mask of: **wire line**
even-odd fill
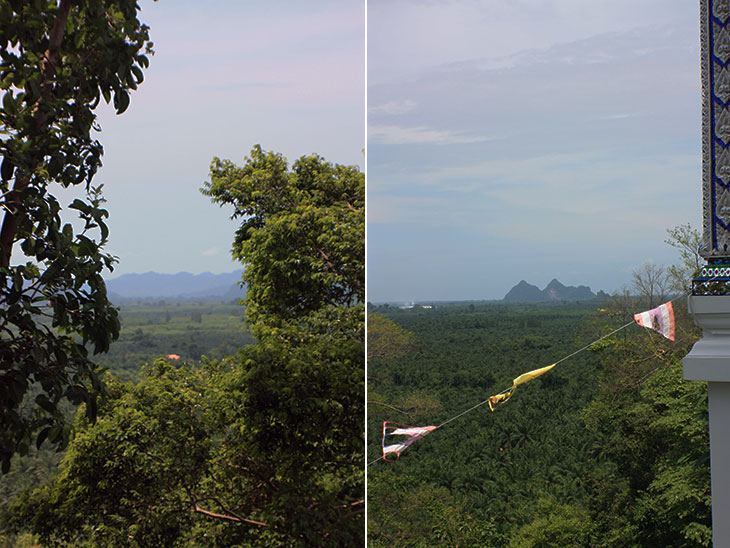
[[[636,323],[637,321],[633,320],[588,344],[555,362],[553,365],[557,365],[562,362],[588,349],[595,344],[607,338]],[[436,430],[489,402],[492,396],[482,401],[460,413],[446,420],[436,427]],[[368,466],[385,458],[382,456],[366,464]],[[681,295],[667,302],[670,303],[686,295]],[[504,394],[512,388],[508,388],[496,395]]]

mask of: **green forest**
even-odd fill
[[[111,303],[104,280],[121,260],[109,251],[111,205],[95,177],[102,166],[99,109],[123,115],[144,78],[155,48],[136,0],[4,0],[0,2],[0,402],[0,548],[230,548],[451,547],[537,548],[560,547],[711,547],[707,385],[682,380],[681,359],[700,335],[687,314],[684,298],[676,298],[677,342],[635,325],[591,344],[663,300],[668,286],[679,296],[697,267],[699,238],[688,225],[670,230],[668,243],[681,250],[682,264],[664,271],[648,264],[635,275],[635,298],[625,291],[605,301],[515,305],[491,302],[442,303],[405,310],[386,305],[365,308],[365,176],[357,166],[332,163],[313,153],[292,161],[255,144],[240,164],[213,156],[200,193],[237,224],[231,235],[233,258],[244,267],[245,300],[241,303],[164,301]],[[380,459],[384,420],[414,427],[449,423],[417,441],[393,463]],[[556,362],[586,345],[588,349],[517,389],[511,399],[493,411],[479,403],[509,387],[516,376]],[[205,240],[207,226],[191,211],[190,220]],[[133,157],[128,162],[137,169],[156,171]]]
[[[700,334],[686,314],[685,296],[674,301],[677,323],[677,342],[670,342],[656,332],[632,325],[569,359],[542,376],[518,387],[510,401],[492,411],[485,404],[414,442],[395,462],[380,461],[383,420],[407,426],[438,425],[510,386],[515,376],[553,363],[632,320],[632,314],[646,309],[647,300],[622,296],[603,302],[525,305],[477,302],[448,304],[404,310],[386,305],[370,306],[368,317],[368,547],[488,546],[493,547],[711,547],[709,454],[706,383],[683,381],[680,361]]]
[[[161,299],[122,303],[118,308],[121,328],[119,338],[111,344],[108,352],[98,357],[98,363],[122,380],[136,381],[143,365],[152,362],[157,358],[172,354],[180,356],[179,364],[198,362],[201,358],[220,359],[233,354],[240,348],[255,341],[245,323],[244,308],[239,302],[221,302],[212,300],[195,302],[176,300],[165,301]]]
[[[29,425],[0,481],[0,546],[15,548],[31,546],[54,547],[187,547],[352,546],[364,543],[364,277],[364,177],[357,167],[332,164],[315,155],[302,157],[290,165],[282,155],[255,146],[243,166],[215,158],[203,193],[216,203],[233,206],[242,222],[234,238],[234,256],[246,266],[243,277],[248,293],[243,303],[153,301],[130,303],[112,309],[120,331],[104,353],[82,346],[77,352],[96,377],[97,397],[81,402],[73,396],[82,389],[71,383],[52,402],[38,376],[26,379],[27,399],[14,409],[4,411],[26,417]],[[52,331],[44,322],[41,307],[36,329]],[[54,423],[44,422],[42,412],[53,413]]]
[[[192,547],[351,546],[364,544],[364,484],[365,178],[358,166],[334,164],[313,153],[289,162],[284,156],[255,144],[241,165],[214,156],[200,192],[238,224],[231,235],[233,259],[243,264],[244,303],[149,302],[117,306],[109,300],[105,280],[120,259],[107,251],[110,229],[103,185],[94,182],[103,156],[97,107],[105,102],[118,116],[127,110],[154,53],[148,26],[139,19],[141,6],[134,0],[0,1],[0,210],[0,460],[0,544],[4,547]],[[191,219],[205,239],[206,228],[192,212]]]
[[[146,366],[171,354],[179,355],[179,360],[169,360],[178,367],[195,367],[202,359],[219,359],[234,354],[237,350],[254,341],[244,321],[244,308],[240,303],[208,301],[195,302],[155,300],[141,300],[136,302],[126,302],[119,306],[119,315],[121,327],[119,339],[111,344],[108,353],[97,356],[97,363],[107,370],[110,377],[120,381],[134,383],[139,382]],[[0,503],[7,503],[30,487],[45,483],[54,475],[64,453],[45,444],[39,449],[32,448],[29,455],[15,457],[8,472],[0,477]],[[74,408],[69,405],[67,411],[69,419],[73,419]]]

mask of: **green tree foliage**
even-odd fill
[[[594,465],[586,472],[587,497],[580,506],[567,509],[570,513],[582,516],[583,530],[590,540],[575,545],[605,546],[664,546],[694,548],[711,546],[709,446],[706,384],[683,381],[681,359],[700,335],[688,314],[683,298],[674,301],[677,340],[674,344],[647,329],[638,336],[622,333],[593,347],[595,360],[601,364],[601,390],[584,412],[586,427],[600,437],[593,450]],[[643,266],[638,298],[620,295],[602,310],[599,331],[609,329],[608,317],[627,317],[630,311],[657,305],[651,298],[662,292],[662,285],[668,280],[675,291],[687,290],[699,268],[699,234],[687,224],[669,230],[667,243],[680,250],[680,263],[667,269],[668,279],[653,265]],[[570,544],[544,544],[547,534],[569,534],[574,526],[555,517],[553,509],[544,508],[513,537],[513,545],[526,547]]]
[[[691,280],[699,274],[703,261],[699,253],[702,240],[702,235],[688,223],[667,230],[668,237],[664,242],[679,250],[680,258],[678,263],[669,267],[667,271],[669,281],[673,290],[679,292],[688,292],[691,288]]]
[[[381,381],[387,382],[387,362],[393,360],[405,357],[408,353],[416,351],[416,337],[414,333],[403,328],[389,318],[371,309],[367,316],[368,338],[367,352],[369,373],[372,383],[368,390],[368,404],[370,408],[370,416],[386,419],[391,411],[407,416],[409,420],[434,412],[440,405],[438,399],[422,391],[414,392],[402,398],[385,403],[388,398],[374,388]],[[379,410],[374,406],[381,406]]]
[[[412,349],[415,339],[414,334],[402,328],[392,320],[381,314],[374,312],[370,312],[367,317],[368,335],[368,360],[382,359],[400,357]]]
[[[191,527],[190,517],[185,513],[182,520],[173,510],[205,470],[205,463],[212,441],[209,437],[215,395],[208,393],[205,373],[172,368],[161,362],[147,371],[142,382],[135,386],[110,381],[108,401],[102,405],[98,422],[92,427],[81,417],[78,424],[79,429],[64,459],[62,472],[51,484],[36,491],[4,519],[30,519],[31,528],[49,544],[66,541],[85,546],[173,546],[168,539],[175,537],[181,527]]]
[[[81,418],[58,477],[50,484],[20,498],[3,513],[12,530],[38,533],[45,544],[58,546],[67,541],[82,546],[362,546],[364,527],[363,419],[364,415],[364,308],[361,298],[363,264],[349,264],[364,256],[362,222],[346,216],[363,216],[363,176],[353,168],[342,168],[308,156],[295,163],[311,176],[298,182],[296,192],[281,194],[278,189],[262,185],[254,198],[271,204],[272,220],[262,213],[256,228],[249,227],[245,258],[256,263],[269,253],[288,212],[296,219],[302,215],[340,218],[343,225],[323,223],[320,228],[333,234],[317,236],[318,247],[301,235],[289,240],[289,253],[323,272],[293,269],[274,293],[266,289],[273,280],[263,275],[248,278],[248,306],[258,310],[251,318],[258,340],[233,356],[190,371],[161,361],[147,371],[137,386],[113,384],[110,397],[95,425]],[[306,298],[306,307],[290,302],[299,287]],[[329,176],[348,172],[348,181],[329,185]],[[359,249],[346,251],[347,262],[336,251],[352,245]],[[335,276],[330,265],[348,263]],[[272,205],[282,196],[288,196],[279,208]],[[323,245],[329,260],[319,262]],[[265,181],[270,178],[260,171],[257,176]],[[279,175],[276,167],[272,167],[271,177]]]
[[[239,419],[247,432],[238,442],[246,450],[237,452],[271,462],[271,476],[280,478],[285,486],[280,496],[272,496],[271,508],[279,527],[313,545],[338,545],[362,542],[364,504],[362,426],[364,414],[364,228],[365,179],[357,167],[332,164],[317,155],[301,157],[289,169],[286,157],[254,146],[243,167],[215,158],[211,165],[211,178],[202,191],[216,203],[234,206],[234,217],[243,219],[233,244],[233,254],[246,265],[243,278],[247,286],[246,317],[259,344],[247,347],[240,357],[241,366],[230,392],[241,392]]]
[[[462,506],[455,500],[449,489],[429,483],[414,484],[407,481],[386,482],[380,479],[370,482],[368,487],[370,495],[369,516],[379,516],[379,520],[369,517],[369,538],[372,546],[396,546],[404,548],[429,548],[463,546],[494,546],[501,540],[492,521],[478,521],[464,510]]]
[[[676,343],[671,343],[650,331],[645,332],[642,340],[617,340],[599,351],[600,359],[604,363],[603,390],[586,410],[587,427],[600,433],[603,439],[595,457],[602,465],[593,479],[589,508],[605,538],[622,538],[629,525],[632,532],[630,538],[644,546],[698,547],[711,545],[710,517],[709,450],[706,384],[682,380],[681,360],[698,336],[683,305],[674,302],[678,322]],[[632,545],[627,538],[623,542],[604,545]],[[614,503],[617,498],[623,501],[619,506]],[[613,488],[605,489],[609,481]]]
[[[430,531],[442,528],[454,512],[488,535],[471,545],[529,547],[575,546],[610,547],[658,546],[695,548],[711,546],[709,451],[706,384],[682,380],[681,360],[699,335],[681,299],[675,300],[676,342],[670,342],[654,331],[631,326],[563,363],[545,375],[520,387],[508,404],[493,412],[481,407],[419,440],[395,463],[375,462],[368,467],[369,546],[418,546],[421,537],[438,546]],[[539,306],[484,304],[442,306],[429,312],[378,307],[377,311],[417,337],[411,352],[395,359],[375,360],[376,370],[369,375],[369,397],[376,393],[379,401],[413,415],[408,417],[381,404],[368,408],[369,462],[379,457],[383,419],[411,425],[437,424],[506,387],[515,375],[560,358],[624,324],[647,305],[644,299],[620,295],[615,302],[596,305],[543,305]],[[439,402],[425,414],[416,416],[406,402],[421,399]],[[438,491],[444,506],[440,507],[424,494]],[[462,539],[450,545],[470,545]]]
[[[328,305],[341,306],[364,302],[364,247],[362,243],[364,231],[364,175],[355,167],[330,164],[317,155],[302,157],[289,169],[286,159],[280,154],[264,151],[257,145],[252,150],[243,167],[215,158],[211,164],[210,179],[201,190],[217,204],[234,206],[233,218],[243,218],[233,246],[233,255],[247,265],[243,277],[247,285],[247,316],[252,324],[278,325],[283,321],[303,317]]]
[[[102,146],[92,133],[97,130],[95,110],[102,99],[113,103],[118,114],[129,106],[130,94],[142,80],[150,47],[148,28],[137,19],[138,3],[130,0],[46,0],[34,1],[8,0],[0,3],[0,89],[3,93],[0,114],[0,207],[4,213],[0,236],[0,458],[3,472],[8,470],[13,453],[27,453],[34,432],[40,430],[35,442],[39,445],[46,439],[62,447],[70,434],[59,406],[64,399],[76,404],[86,401],[89,415],[94,417],[97,397],[102,390],[96,368],[88,356],[87,345],[96,353],[106,351],[120,330],[116,311],[108,302],[101,272],[112,267],[114,258],[102,252],[108,234],[100,189],[90,183],[101,163]],[[49,189],[54,182],[64,187],[79,185],[86,190],[84,197],[73,200],[67,211],[79,217],[80,229],[62,221],[62,207]],[[12,264],[11,257],[16,244],[28,260],[23,264]]]
[[[549,499],[540,499],[537,504],[540,517],[519,529],[509,542],[509,548],[551,548],[555,547],[568,548],[580,548],[596,546],[596,533],[589,515],[587,511],[579,506],[559,504],[557,501]]]
[[[552,497],[564,504],[577,504],[586,497],[584,473],[591,463],[591,447],[598,437],[586,431],[579,412],[596,393],[596,369],[583,353],[520,389],[508,404],[491,414],[486,404],[418,441],[395,463],[375,462],[368,466],[368,534],[371,547],[435,545],[468,546],[507,546],[510,534],[536,516],[536,501]],[[431,310],[400,310],[382,306],[376,310],[416,337],[408,354],[379,360],[368,364],[369,397],[408,413],[408,417],[381,404],[368,407],[368,462],[379,458],[383,419],[407,425],[437,425],[509,386],[515,376],[560,358],[591,339],[574,339],[595,311],[595,304],[510,305],[475,303],[472,311],[468,304],[443,305]],[[441,544],[431,531],[446,531],[451,516],[461,516],[464,529],[450,543]],[[424,494],[438,492],[432,504]]]

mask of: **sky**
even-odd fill
[[[522,279],[543,289],[553,277],[568,285],[584,285],[611,293],[629,285],[632,270],[648,261],[669,266],[679,260],[675,250],[665,243],[666,229],[688,223],[701,231],[701,99],[698,3],[681,0],[372,0],[368,1],[367,74],[368,140],[367,157],[367,299],[372,302],[500,299]]]
[[[290,163],[302,156],[315,153],[334,163],[360,166],[364,171],[365,123],[365,8],[363,0],[279,0],[272,2],[173,0],[141,0],[140,20],[148,25],[155,52],[140,88],[133,93],[129,110],[117,117],[110,107],[98,111],[102,131],[98,137],[104,148],[103,167],[95,177],[94,186],[103,183],[109,214],[110,241],[106,250],[120,259],[109,279],[131,272],[230,272],[242,267],[229,256],[237,223],[229,219],[232,210],[216,206],[198,191],[208,178],[209,166],[214,155],[242,165],[255,143],[286,156]]]

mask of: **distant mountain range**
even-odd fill
[[[507,293],[503,300],[507,302],[538,302],[561,301],[591,300],[597,298],[601,299],[608,296],[601,290],[595,295],[588,286],[565,286],[556,279],[553,279],[543,290],[522,280]]]
[[[196,275],[185,272],[174,274],[162,274],[155,272],[150,272],[139,274],[126,274],[106,281],[110,300],[114,302],[133,299],[146,299],[161,298],[191,300],[198,299],[212,299],[231,300],[242,299],[245,295],[245,289],[237,283],[241,281],[242,269],[231,273],[219,274],[205,273]]]

